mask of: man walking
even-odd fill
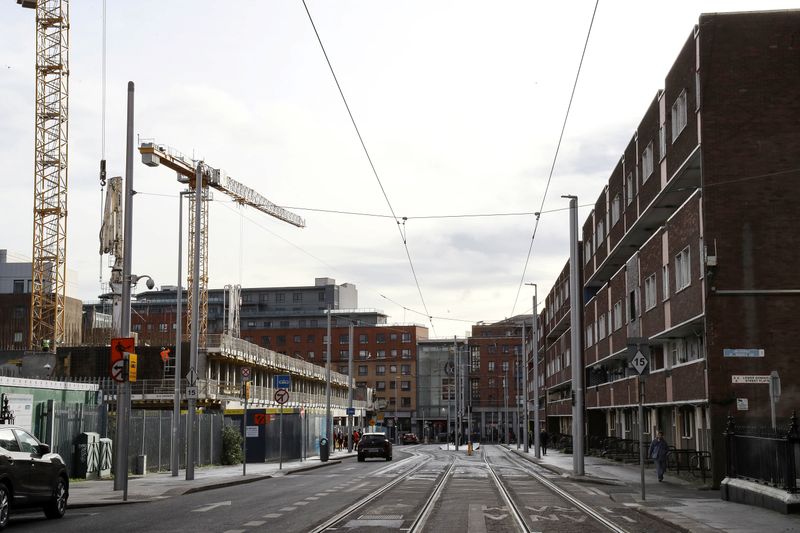
[[[549,436],[546,430],[542,429],[540,433],[540,445],[542,452],[543,456],[547,454],[547,449],[549,441]]]
[[[648,453],[649,457],[652,458],[656,466],[658,482],[663,482],[663,477],[666,470],[667,464],[668,445],[663,435],[663,431],[658,431],[655,439],[651,443]]]

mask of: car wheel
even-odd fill
[[[51,500],[44,508],[44,512],[47,518],[52,519],[58,519],[63,517],[66,511],[68,494],[66,481],[61,477],[59,477]]]
[[[10,490],[6,484],[0,482],[0,529],[5,528],[8,523],[11,501],[11,497]]]

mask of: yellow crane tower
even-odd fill
[[[64,340],[65,328],[66,249],[68,150],[69,0],[16,0],[22,7],[36,9],[36,44],[35,145],[32,274],[29,346],[33,349],[53,349]]]
[[[204,347],[206,343],[208,311],[208,197],[209,186],[226,194],[240,204],[247,205],[278,219],[298,227],[305,227],[304,218],[276,205],[257,192],[228,176],[223,170],[214,168],[206,164],[201,164],[202,172],[202,191],[200,235],[199,266],[199,288],[198,346]],[[153,167],[163,165],[176,172],[178,181],[187,184],[193,191],[198,185],[196,175],[197,162],[169,147],[151,140],[141,142],[139,149],[144,164]],[[189,220],[189,247],[187,324],[187,333],[191,333],[192,286],[193,282],[194,250],[194,195],[190,195]]]

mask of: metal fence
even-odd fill
[[[794,493],[798,492],[797,478],[799,473],[797,467],[800,462],[800,435],[798,428],[796,413],[793,413],[787,430],[756,427],[736,427],[733,417],[728,416],[728,425],[725,433],[727,461],[727,478],[741,478],[765,484]]]
[[[84,432],[96,432],[102,437],[108,436],[108,413],[105,405],[88,405],[81,403],[65,403],[50,400],[36,405],[34,431],[42,441],[50,443],[53,452],[60,454],[66,464],[69,473],[76,472],[79,453],[76,443],[78,436]]]

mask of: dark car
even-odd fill
[[[406,433],[402,435],[402,442],[404,445],[407,444],[419,444],[419,440],[415,433]]]
[[[24,508],[41,507],[48,519],[62,518],[66,511],[68,495],[68,477],[64,461],[58,454],[50,453],[50,447],[42,443],[22,427],[10,425],[0,425],[0,530],[8,524],[10,511]]]
[[[388,461],[392,461],[392,445],[384,433],[364,433],[360,439],[357,447],[358,461],[363,462],[368,457],[381,457]]]

